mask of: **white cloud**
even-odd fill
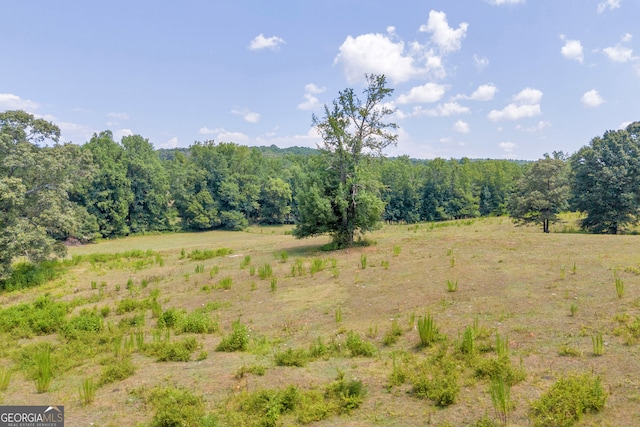
[[[431,39],[439,48],[441,52],[445,53],[454,52],[460,50],[462,39],[466,36],[466,32],[468,27],[468,23],[464,22],[459,25],[455,30],[449,27],[445,12],[429,11],[429,16],[427,24],[420,27],[419,32],[427,32],[432,34]]]
[[[474,64],[478,71],[480,72],[489,65],[489,61],[487,58],[478,56],[479,55],[474,54],[473,56]]]
[[[247,135],[240,132],[232,132],[228,131],[223,128],[219,128],[211,129],[205,126],[199,130],[199,134],[204,135],[213,135],[215,140],[221,142],[247,143],[250,139]]]
[[[117,142],[117,140],[121,140],[123,137],[135,135],[131,129],[125,128],[124,129],[120,129],[115,131],[114,134],[114,138]]]
[[[432,117],[449,117],[449,116],[462,114],[470,112],[470,109],[455,102],[448,102],[450,103],[441,104],[431,109],[424,109],[420,106],[414,107],[412,113],[408,116],[415,117],[425,116]]]
[[[604,100],[600,95],[597,90],[594,89],[587,92],[582,96],[581,101],[584,106],[589,107],[596,107],[602,104]]]
[[[322,93],[326,91],[326,87],[320,87],[312,83],[305,85],[305,93],[304,95],[305,101],[299,104],[297,108],[301,110],[313,110],[317,109],[322,106],[319,100],[314,95]]]
[[[492,110],[487,116],[491,121],[510,120],[517,120],[523,118],[536,116],[541,114],[540,102],[543,95],[541,91],[531,88],[526,88],[512,98],[513,102],[509,104],[502,110]]]
[[[16,95],[7,93],[0,93],[0,110],[20,110],[31,111],[37,109],[39,106],[39,104],[33,101],[23,99]]]
[[[423,43],[416,41],[406,43],[398,37],[394,27],[387,27],[387,34],[375,33],[364,34],[354,37],[349,35],[343,42],[333,64],[340,64],[349,83],[361,81],[366,73],[383,74],[394,83],[398,83],[426,77],[439,78],[444,78],[447,74],[443,64],[443,55],[459,50],[461,46],[461,41],[465,37],[468,24],[463,23],[456,29],[449,27],[444,12],[430,11],[428,23],[420,27],[420,32],[427,32],[431,34],[430,40]],[[437,48],[439,55],[434,52]]]
[[[620,42],[614,46],[603,49],[603,51],[611,61],[623,63],[636,59],[633,55],[633,49],[624,46],[621,44],[631,41],[632,35],[626,32],[622,37]]]
[[[281,45],[286,43],[282,38],[275,36],[270,37],[266,37],[262,34],[257,35],[251,42],[249,46],[249,50],[257,50],[266,49],[277,50]]]
[[[461,120],[459,120],[454,123],[453,130],[460,133],[468,133],[470,132],[470,128],[468,123]]]
[[[361,80],[366,73],[383,74],[395,83],[408,81],[432,73],[440,77],[444,76],[444,70],[440,58],[436,57],[431,50],[423,51],[423,46],[415,43],[407,50],[403,41],[394,41],[387,35],[376,33],[371,33],[354,37],[348,36],[339,48],[339,52],[335,59],[333,64],[342,64],[346,79],[351,83]]]
[[[551,126],[551,123],[547,121],[539,121],[537,125],[529,127],[526,127],[521,125],[517,125],[515,129],[520,130],[526,132],[533,133],[538,132],[542,130]]]
[[[516,144],[512,142],[502,142],[499,144],[499,148],[501,149],[508,155],[512,154],[517,147],[517,144]]]
[[[408,94],[403,94],[399,96],[397,101],[399,104],[418,103],[430,103],[439,101],[442,97],[448,88],[448,86],[429,82],[424,85],[413,87]]]
[[[620,7],[620,0],[606,0],[600,2],[597,7],[597,12],[600,14],[604,13],[607,9],[612,10],[616,9]]]
[[[565,43],[561,50],[562,55],[566,58],[571,60],[575,60],[583,64],[584,57],[582,43],[578,40],[573,40],[567,39],[565,35],[561,35],[560,37]]]
[[[490,84],[486,84],[479,86],[470,96],[464,95],[457,95],[454,99],[465,99],[479,101],[489,101],[494,98],[495,94],[498,90],[496,86],[491,83]]]
[[[496,5],[498,6],[508,4],[524,4],[526,0],[489,0],[489,3],[492,5]]]
[[[242,116],[244,120],[250,123],[258,123],[261,117],[259,113],[253,112],[245,108],[243,109],[235,109],[231,110],[231,113],[234,114]]]

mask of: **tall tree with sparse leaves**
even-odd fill
[[[379,196],[380,184],[368,170],[368,160],[373,156],[380,156],[383,149],[397,142],[397,124],[385,121],[394,111],[383,103],[394,90],[386,87],[385,75],[366,75],[365,100],[360,99],[350,87],[340,92],[331,109],[325,105],[325,115],[321,120],[314,115],[312,121],[323,140],[320,159],[316,170],[308,174],[305,190],[299,193],[297,225],[293,233],[298,239],[330,232],[335,247],[348,247],[353,245],[355,234],[373,230],[381,219],[384,205]]]

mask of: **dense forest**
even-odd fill
[[[83,242],[141,233],[222,229],[240,230],[251,224],[290,224],[298,222],[301,197],[310,191],[309,182],[319,185],[323,166],[319,150],[307,148],[247,147],[228,142],[198,141],[188,148],[157,150],[141,135],[126,136],[117,142],[110,131],[101,132],[82,144],[59,143],[60,131],[55,125],[21,111],[0,112],[0,280],[6,277],[15,258],[23,255],[35,262],[64,251],[64,242],[73,238]],[[374,157],[365,159],[367,175],[378,184],[375,191],[384,204],[379,221],[408,223],[511,214],[516,221],[540,224],[545,232],[561,210],[577,210],[587,214],[581,225],[586,230],[601,233],[618,233],[637,222],[640,203],[640,122],[634,122],[624,130],[610,131],[592,141],[572,156],[557,151],[536,162],[488,159],[422,159]]]

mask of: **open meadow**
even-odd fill
[[[251,227],[246,231],[167,234],[132,237],[73,247],[55,279],[41,286],[0,294],[0,398],[3,405],[64,405],[68,426],[217,425],[415,426],[554,425],[550,407],[559,407],[568,397],[586,396],[577,406],[585,411],[576,425],[640,425],[640,236],[629,235],[593,235],[561,232],[573,227],[559,224],[547,235],[535,227],[515,227],[507,217],[387,226],[369,235],[375,245],[331,252],[321,251],[330,238],[293,239],[289,227]]]

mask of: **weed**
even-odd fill
[[[337,307],[335,310],[335,311],[334,315],[336,323],[341,323],[343,318],[342,316],[342,312],[341,307]]]
[[[381,266],[385,269],[389,269],[389,262],[388,260],[384,260],[382,261],[381,262]]]
[[[243,269],[247,267],[251,262],[251,257],[250,255],[246,255],[240,265],[240,268]]]
[[[242,365],[236,372],[235,378],[240,379],[244,377],[248,373],[258,376],[263,376],[266,372],[266,367],[263,365],[249,365],[251,366]]]
[[[218,322],[211,319],[206,310],[199,309],[190,313],[179,316],[176,323],[176,333],[210,334],[216,332],[219,328]]]
[[[455,261],[456,261],[455,257],[452,257],[450,260],[450,266],[452,269],[455,265]]]
[[[271,265],[268,263],[266,263],[259,267],[258,272],[258,276],[259,276],[261,280],[271,277],[273,273]]]
[[[625,290],[624,283],[622,279],[616,276],[615,281],[616,293],[618,298],[622,298],[624,296]]]
[[[420,367],[419,372],[412,376],[412,391],[415,397],[432,400],[437,405],[441,407],[449,406],[455,402],[460,389],[458,382],[458,368],[455,361],[449,355],[433,361],[436,364],[430,363]]]
[[[0,368],[0,392],[2,392],[6,391],[9,385],[11,379],[12,371],[8,369],[3,366],[1,367]]]
[[[257,289],[257,284],[255,282],[251,282],[250,289],[252,291],[258,290]]]
[[[448,292],[456,292],[458,287],[458,281],[457,279],[455,280],[448,279],[446,282]]]
[[[165,341],[154,345],[150,350],[150,353],[156,356],[158,362],[172,361],[177,362],[187,362],[191,360],[191,355],[199,346],[195,338],[189,337],[180,341],[174,342]]]
[[[310,270],[310,274],[313,275],[318,272],[322,271],[325,267],[325,263],[323,259],[319,258],[314,258],[311,263]]]
[[[285,351],[274,353],[274,359],[277,366],[290,366],[301,367],[305,366],[309,359],[309,356],[306,350],[302,349],[294,349],[290,348]]]
[[[220,266],[216,265],[212,267],[210,271],[210,278],[212,278],[219,273]]]
[[[396,257],[400,255],[401,251],[401,247],[399,246],[393,246],[393,256]]]
[[[573,275],[574,273],[574,276],[577,272],[577,269],[576,262],[573,262],[573,265],[571,271]]]
[[[452,248],[448,248],[447,252],[447,256],[452,256],[453,254],[453,250]]]
[[[204,402],[203,398],[195,395],[189,390],[182,388],[156,386],[156,387],[150,390],[143,388],[134,390],[133,394],[143,398],[145,403],[151,406],[156,411],[151,421],[150,426],[154,427],[173,426],[204,426],[206,421],[212,419],[205,415]],[[213,419],[207,425],[218,425]]]
[[[580,420],[583,414],[591,412],[598,412],[603,409],[608,395],[603,388],[599,377],[587,373],[579,375],[575,374],[561,378],[546,392],[537,400],[532,403],[529,417],[535,426],[569,426]]]
[[[499,376],[495,378],[492,378],[489,390],[496,416],[499,421],[500,425],[506,427],[508,420],[508,413],[512,410],[513,406],[510,393],[511,387],[509,383],[505,381],[503,377]]]
[[[127,290],[131,290],[133,288],[134,284],[133,280],[131,278],[129,279],[128,280],[126,284],[126,288]]]
[[[256,270],[255,266],[252,265],[249,270],[249,272],[250,276],[254,276],[256,271]]]
[[[197,264],[195,268],[195,273],[198,274],[203,273],[204,271],[204,264]]]
[[[123,380],[135,374],[136,368],[130,356],[127,356],[111,358],[105,361],[100,380],[98,385],[103,385]]]
[[[180,254],[180,258],[178,259],[184,259],[186,256],[186,252],[184,248],[182,248]]]
[[[470,359],[474,357],[477,351],[474,331],[472,327],[468,326],[464,331],[462,340],[459,348],[462,354],[467,355]]]
[[[366,254],[362,253],[360,259],[360,265],[361,269],[366,269],[367,265],[367,258]]]
[[[287,251],[281,251],[279,254],[280,262],[282,263],[286,263],[289,257],[289,255]]]
[[[402,329],[399,324],[397,319],[392,319],[391,329],[385,335],[383,341],[384,345],[389,346],[396,343],[398,339],[403,333]]]
[[[294,277],[299,276],[303,276],[306,274],[306,270],[304,264],[304,263],[301,258],[296,258],[295,262],[291,267],[291,276]]]
[[[96,290],[97,288],[97,281],[91,281],[91,288],[92,290]]]
[[[375,355],[376,351],[376,347],[371,343],[363,340],[360,335],[350,330],[347,335],[346,344],[347,349],[350,351],[352,357],[363,356],[367,357],[371,357]]]
[[[418,331],[421,345],[424,347],[431,345],[438,337],[438,329],[433,318],[431,314],[427,314],[427,315],[423,317],[419,317],[417,325],[418,325]]]
[[[502,338],[500,336],[496,331],[496,341],[495,339],[496,344],[495,344],[497,356],[500,358],[507,357],[509,356],[509,344],[508,337]]]
[[[37,393],[44,393],[48,391],[53,377],[51,358],[51,349],[49,345],[46,345],[35,353],[34,358],[36,366],[36,377],[35,381],[36,385]]]
[[[277,289],[277,277],[272,277],[270,283],[270,289],[272,293],[275,293]]]
[[[570,307],[570,315],[574,318],[577,313],[579,308],[577,304],[573,303]]]
[[[80,400],[83,405],[88,405],[92,403],[95,399],[96,387],[94,383],[92,378],[85,378],[80,386],[79,391]]]
[[[593,356],[599,356],[603,355],[604,351],[604,344],[603,337],[602,333],[598,333],[592,336]]]
[[[223,338],[216,348],[216,351],[228,352],[241,351],[246,351],[248,344],[249,339],[248,330],[246,326],[242,324],[238,320],[233,322],[231,334]]]
[[[227,290],[231,289],[233,280],[232,279],[231,277],[225,277],[218,282],[217,287],[217,288]]]
[[[327,386],[326,393],[327,396],[332,397],[340,402],[340,412],[348,412],[359,407],[363,402],[366,395],[367,391],[362,381],[353,379],[351,380],[345,380],[343,371],[339,371],[336,380]]]
[[[574,347],[566,345],[564,345],[559,348],[558,353],[559,356],[574,357],[581,357],[582,355],[581,351],[578,349]]]
[[[560,280],[564,280],[565,278],[565,269],[564,264],[562,267],[561,265],[560,274]]]

